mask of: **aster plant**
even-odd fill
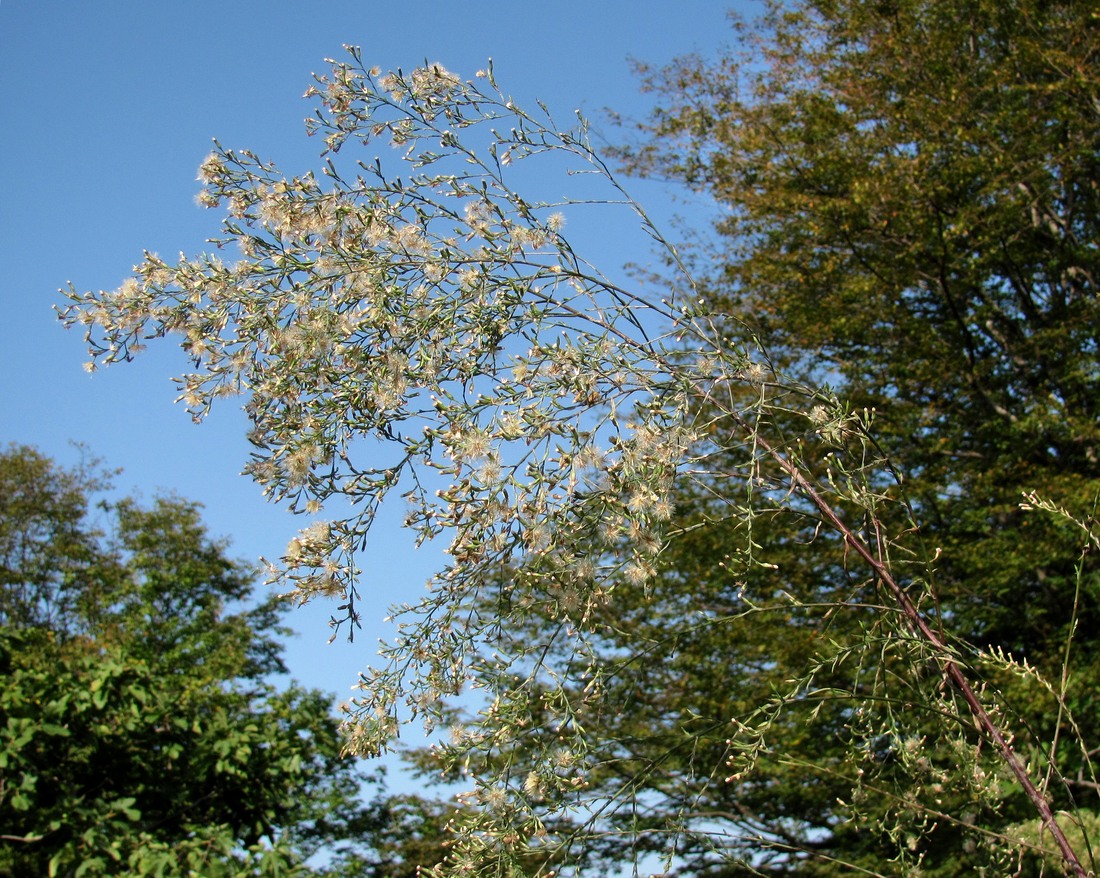
[[[675,863],[684,838],[707,837],[707,819],[645,820],[647,794],[640,780],[611,789],[598,781],[630,742],[604,740],[601,717],[622,709],[607,696],[625,667],[646,660],[647,642],[608,649],[620,593],[642,602],[661,579],[667,549],[716,521],[731,536],[718,563],[741,588],[722,618],[702,612],[667,624],[696,628],[804,609],[808,598],[787,591],[757,536],[764,524],[788,515],[814,553],[814,535],[828,534],[853,572],[850,594],[828,596],[829,614],[871,616],[860,638],[822,639],[799,673],[742,716],[729,717],[724,752],[692,770],[713,784],[741,783],[770,746],[769,733],[788,706],[834,697],[843,701],[852,752],[868,752],[886,740],[918,760],[902,719],[861,720],[884,695],[875,685],[831,689],[818,682],[829,668],[879,666],[912,685],[907,697],[976,763],[995,763],[1000,781],[1022,786],[1044,830],[1030,845],[1053,848],[1075,876],[1087,873],[1006,729],[1012,710],[974,682],[975,655],[935,618],[933,550],[917,540],[897,467],[875,443],[872,410],[853,411],[825,387],[783,375],[747,324],[713,317],[677,252],[591,146],[583,117],[561,126],[544,105],[529,114],[499,89],[492,67],[467,81],[435,64],[382,74],[353,48],[307,91],[319,104],[307,127],[324,145],[319,171],[288,177],[250,151],[216,147],[200,167],[201,203],[226,213],[214,251],[172,263],[147,252],[130,280],[114,291],[83,293],[70,286],[64,322],[86,327],[93,367],[131,359],[149,339],[178,336],[193,366],[178,379],[180,399],[197,421],[222,397],[243,399],[254,449],[245,469],[267,496],[310,518],[270,570],[272,582],[294,601],[334,600],[333,627],[353,633],[372,597],[360,574],[372,524],[383,502],[405,504],[405,524],[418,542],[444,543],[447,559],[423,598],[391,609],[395,632],[346,708],[347,749],[360,755],[386,751],[406,722],[448,728],[431,750],[431,763],[469,784],[446,868],[457,874],[546,874],[597,866],[610,838]],[[610,278],[564,237],[568,220],[600,210],[608,223],[633,223],[660,247],[672,278],[660,287]],[[714,837],[709,848],[749,869],[762,848],[781,842],[765,832],[743,848]],[[395,146],[400,158],[355,158],[376,144]],[[685,495],[703,499],[692,522],[677,512]],[[564,178],[573,196],[546,196]],[[884,508],[906,527],[884,530]],[[927,820],[930,804],[906,804]]]

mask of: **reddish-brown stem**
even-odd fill
[[[1078,878],[1089,878],[1090,873],[1084,868],[1056,819],[1049,803],[1030,778],[1026,768],[984,706],[957,662],[949,657],[946,645],[924,618],[909,596],[892,575],[889,569],[874,553],[871,548],[848,527],[835,510],[805,477],[795,464],[761,437],[757,436],[756,442],[788,475],[794,487],[805,495],[837,533],[841,535],[850,548],[866,562],[889,591],[914,631],[936,651],[945,674],[960,693],[974,717],[1020,784],[1039,814],[1043,825],[1051,834],[1071,873]]]

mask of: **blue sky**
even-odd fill
[[[279,555],[300,524],[283,509],[265,504],[255,484],[238,475],[248,453],[243,416],[232,402],[199,426],[173,400],[172,376],[182,371],[183,355],[170,341],[154,344],[137,362],[87,375],[81,334],[62,330],[52,312],[58,288],[71,280],[78,289],[116,288],[146,248],[164,255],[199,252],[216,229],[218,214],[195,206],[196,171],[214,136],[228,148],[250,148],[292,175],[317,167],[318,142],[306,138],[302,122],[311,106],[299,96],[345,42],[360,45],[367,63],[409,69],[429,59],[469,78],[492,56],[500,85],[524,106],[540,97],[560,117],[578,107],[595,119],[595,130],[613,140],[618,136],[601,118],[602,107],[643,116],[647,104],[627,59],[660,63],[687,52],[712,53],[729,38],[725,2],[563,1],[553,3],[443,2],[398,3],[189,0],[185,3],[96,0],[0,0],[0,188],[1,325],[0,442],[29,443],[66,464],[77,460],[74,440],[124,470],[118,486],[148,498],[165,489],[202,503],[212,532],[231,538],[234,555],[250,560]],[[432,553],[415,554],[392,520],[385,520],[367,563],[365,628],[355,644],[326,644],[329,609],[321,605],[296,612],[289,621],[302,633],[288,645],[293,676],[343,696],[374,653],[388,603],[417,594],[438,561]],[[645,239],[605,228],[600,240],[578,242],[610,271],[628,260],[646,262]],[[657,186],[632,186],[660,214],[669,210],[667,194]]]

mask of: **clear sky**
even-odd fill
[[[302,122],[311,107],[300,95],[345,42],[362,46],[366,63],[409,69],[429,60],[469,78],[492,56],[499,83],[523,106],[542,98],[560,118],[580,107],[610,141],[619,136],[601,117],[603,107],[641,116],[647,105],[627,59],[659,63],[693,50],[710,55],[730,37],[725,3],[706,0],[558,0],[554,3],[422,2],[227,0],[0,0],[0,302],[3,343],[0,347],[0,441],[30,444],[65,463],[75,462],[74,440],[124,470],[119,487],[149,498],[163,489],[202,502],[211,531],[231,538],[235,557],[278,556],[301,523],[263,500],[254,483],[238,475],[248,453],[243,416],[232,401],[196,427],[174,399],[170,377],[183,371],[183,356],[170,340],[154,345],[137,362],[87,375],[80,366],[87,359],[79,332],[64,332],[50,309],[61,300],[56,290],[70,280],[80,289],[116,288],[147,248],[164,256],[200,252],[220,216],[195,206],[196,170],[215,136],[228,148],[248,148],[277,162],[289,176],[317,167],[318,141],[306,139]],[[439,557],[415,553],[387,521],[367,562],[365,629],[354,645],[326,644],[329,607],[306,608],[289,619],[302,634],[288,645],[292,675],[343,696],[374,653],[388,603],[417,594]],[[586,253],[606,258],[605,269],[650,257],[641,241],[608,228],[600,241],[581,242]],[[638,185],[641,198],[667,212],[665,192]]]

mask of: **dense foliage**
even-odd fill
[[[1002,644],[1025,655],[1057,653],[1073,606],[1076,541],[1020,510],[1021,494],[1033,490],[1074,510],[1090,510],[1100,477],[1099,275],[1100,271],[1100,130],[1098,114],[1100,21],[1090,3],[960,2],[824,3],[776,6],[754,35],[752,56],[686,60],[648,77],[661,106],[647,130],[653,140],[630,158],[633,170],[673,176],[712,195],[722,207],[717,269],[708,273],[708,296],[718,309],[751,326],[783,369],[830,381],[852,408],[875,407],[875,437],[905,470],[907,494],[930,541],[943,549],[938,586],[973,606],[954,619],[973,638]],[[1095,602],[1085,603],[1080,625],[1096,630]]]
[[[169,263],[150,253],[118,291],[69,293],[66,321],[85,325],[95,365],[129,360],[148,339],[179,332],[195,368],[179,379],[181,397],[199,420],[221,396],[243,394],[255,451],[247,469],[269,495],[317,517],[289,543],[276,578],[302,598],[337,597],[346,624],[358,622],[359,567],[377,505],[399,493],[417,540],[448,538],[449,561],[420,602],[394,608],[396,631],[347,712],[349,742],[360,753],[385,749],[409,719],[451,729],[423,758],[426,769],[466,783],[445,868],[457,874],[575,873],[662,858],[664,870],[700,874],[987,874],[1061,867],[1083,877],[1095,828],[1096,628],[1097,367],[1095,14],[1084,3],[822,2],[776,7],[743,35],[744,57],[685,61],[650,76],[663,98],[641,148],[622,155],[633,171],[675,176],[714,195],[725,210],[717,247],[684,260],[624,191],[578,126],[517,108],[488,69],[466,81],[437,65],[384,74],[363,64],[355,48],[309,91],[320,103],[309,132],[325,139],[321,171],[288,178],[252,153],[217,147],[201,166],[202,203],[226,210],[219,248],[239,247],[243,258],[228,264],[216,252]],[[602,275],[563,236],[568,216],[599,204],[637,222],[669,258],[661,293]],[[569,174],[578,194],[561,199],[513,167],[522,162]],[[347,154],[381,139],[401,148],[406,172]],[[412,804],[433,846],[441,813]],[[344,517],[320,518],[332,498],[354,503]]]
[[[361,777],[355,762],[340,759],[341,742],[329,697],[294,686],[279,690],[263,680],[268,671],[281,670],[277,608],[269,601],[252,607],[253,571],[226,557],[224,544],[209,539],[194,503],[163,497],[146,508],[131,500],[93,504],[106,486],[106,476],[93,466],[65,469],[27,447],[10,447],[0,455],[0,596],[4,625],[0,633],[0,875],[308,875],[304,861],[321,848],[330,858],[365,845],[380,819],[377,806],[359,802]]]

